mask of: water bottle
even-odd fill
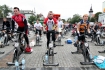
[[[25,59],[23,57],[22,62],[22,70],[26,69],[25,68]]]
[[[16,70],[20,70],[19,67],[19,63],[17,61],[15,62]]]
[[[90,60],[92,61],[93,58],[91,54],[90,55]]]
[[[45,62],[48,63],[48,55],[46,53],[45,58]]]
[[[78,36],[75,36],[75,41],[74,41],[75,43],[78,39]]]

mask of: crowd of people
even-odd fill
[[[43,26],[39,21],[39,20],[38,18],[35,24],[34,22],[35,34],[39,33],[40,37],[42,37],[42,31],[46,32],[47,43],[47,47],[49,47],[50,39],[50,35],[52,32],[52,38],[54,47],[56,47],[55,41],[57,37],[56,36],[55,32],[60,32],[61,36],[62,34],[62,30],[65,29],[69,29],[71,30],[72,28],[76,28],[76,32],[78,37],[78,40],[76,43],[81,40],[84,40],[84,37],[80,37],[81,34],[85,34],[83,33],[86,32],[90,34],[90,29],[91,27],[88,20],[88,15],[86,14],[83,15],[83,18],[79,23],[71,24],[67,22],[63,22],[63,21],[60,17],[57,19],[53,17],[53,14],[55,14],[51,11],[49,11],[47,16],[44,20]],[[29,44],[29,39],[27,35],[29,31],[28,29],[28,25],[30,24],[28,24],[26,19],[24,15],[20,13],[20,11],[18,7],[14,7],[14,14],[11,18],[13,19],[11,21],[12,25],[13,26],[11,26],[9,21],[5,18],[3,18],[3,24],[2,29],[4,29],[6,25],[7,32],[8,31],[12,30],[12,32],[14,32],[15,26],[16,23],[18,26],[17,31],[24,32],[24,37],[26,41],[27,44],[26,49],[26,50],[30,50],[31,53],[31,49],[32,49]],[[94,31],[94,33],[95,35],[98,28],[99,30],[101,26],[102,26],[99,22],[95,22],[97,23],[93,25],[95,26],[92,27]]]

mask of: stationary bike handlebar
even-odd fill
[[[17,31],[12,32],[14,33],[18,33],[25,34],[25,32]]]

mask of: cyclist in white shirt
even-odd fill
[[[61,35],[62,32],[63,26],[63,22],[60,17],[58,20],[58,33],[59,31]]]
[[[36,29],[35,33],[36,32],[35,34],[39,33],[37,32],[39,31],[40,38],[42,34],[41,33],[43,27],[41,23],[40,23],[38,19],[34,25],[35,30]]]

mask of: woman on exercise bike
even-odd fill
[[[54,12],[50,11],[49,10],[47,18],[44,19],[44,27],[47,33],[46,36],[47,34],[47,49],[49,47],[50,39],[50,34],[52,33],[53,46],[56,47],[55,42],[55,30],[57,30],[57,20],[53,17],[53,13]]]

